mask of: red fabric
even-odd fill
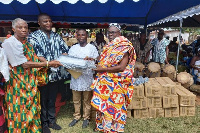
[[[60,102],[61,98],[61,94],[59,93],[58,92],[55,105],[56,109],[56,116],[57,114],[60,110],[61,106],[65,105],[67,103],[65,102]]]
[[[4,116],[2,114],[0,117],[0,126],[2,126],[5,122]]]

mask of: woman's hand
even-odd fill
[[[85,60],[89,60],[93,61],[96,60],[90,57],[87,56],[83,59]]]
[[[60,66],[62,66],[62,65],[59,61],[53,60],[54,61],[50,61],[49,64],[50,67],[55,67],[56,68]]]
[[[95,70],[93,71],[102,72],[106,72],[106,69],[108,68],[104,68],[98,65],[97,64],[97,68],[92,70]]]

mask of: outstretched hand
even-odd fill
[[[94,59],[90,57],[87,56],[83,59],[85,60],[89,60],[94,61]]]
[[[50,61],[49,64],[50,67],[55,67],[56,68],[60,66],[62,66],[62,65],[59,61],[53,60],[54,61]]]

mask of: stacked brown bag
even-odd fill
[[[150,118],[165,117],[169,117],[190,116],[194,116],[195,114],[195,100],[196,96],[185,88],[179,84],[177,84],[167,77],[157,77],[155,78],[150,78],[148,82],[144,84],[138,85],[140,86],[135,86],[132,101],[128,108],[128,116],[129,118],[133,116],[135,118]]]

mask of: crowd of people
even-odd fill
[[[182,37],[181,36],[180,42],[180,46],[178,42],[177,44],[178,38],[179,37],[173,37],[173,40],[169,40],[168,36],[165,36],[164,31],[165,30],[161,29],[157,32],[157,37],[153,39],[149,39],[149,38],[145,32],[140,32],[139,37],[135,39],[132,34],[128,33],[126,36],[132,43],[135,49],[137,57],[137,61],[145,65],[149,63],[150,62],[155,62],[159,63],[161,68],[166,64],[170,64],[176,66],[177,60],[178,48],[179,46],[179,59],[178,66],[182,69],[178,72],[182,71],[186,71],[192,75],[194,80],[195,85],[196,84],[200,84],[199,81],[200,76],[199,73],[199,56],[200,40],[200,36],[197,36],[197,40],[194,41],[190,44],[185,44]]]
[[[171,63],[169,56],[171,54],[177,55],[178,45],[175,38],[171,42],[164,37],[164,30],[160,29],[157,37],[152,40],[148,40],[145,32],[141,32],[137,40],[129,35],[125,37],[121,35],[121,28],[119,24],[110,22],[107,35],[109,42],[105,42],[103,33],[95,33],[96,41],[88,43],[87,40],[88,34],[86,29],[77,29],[75,33],[70,33],[63,29],[61,35],[52,31],[52,22],[51,17],[47,14],[39,14],[38,19],[39,29],[29,34],[28,25],[26,21],[20,18],[13,20],[12,27],[14,35],[9,35],[0,48],[0,58],[1,62],[0,73],[0,131],[5,133],[10,132],[15,133],[19,132],[32,133],[51,133],[50,128],[61,131],[62,127],[56,123],[56,114],[55,107],[56,97],[59,89],[64,90],[66,89],[64,83],[70,75],[60,62],[55,60],[61,55],[67,55],[86,60],[94,61],[97,65],[96,69],[84,71],[78,78],[71,76],[70,90],[72,90],[74,107],[75,111],[73,115],[74,117],[68,126],[71,127],[75,126],[81,119],[81,106],[83,111],[83,119],[82,128],[87,128],[90,122],[91,106],[97,110],[96,117],[96,126],[93,132],[124,132],[127,116],[127,108],[132,98],[134,87],[134,66],[136,61],[146,64],[151,61],[159,63],[162,67],[166,64]],[[195,43],[189,46],[182,45],[181,52],[186,52],[185,56],[190,57],[189,67],[193,68],[193,73],[198,85],[200,82],[200,38]],[[75,36],[78,43],[69,48],[63,39],[65,37],[69,38]],[[44,84],[40,85],[38,73],[45,68]],[[188,58],[183,60],[187,64]],[[189,52],[193,52],[191,56],[189,56]],[[66,94],[65,90],[61,93]]]

